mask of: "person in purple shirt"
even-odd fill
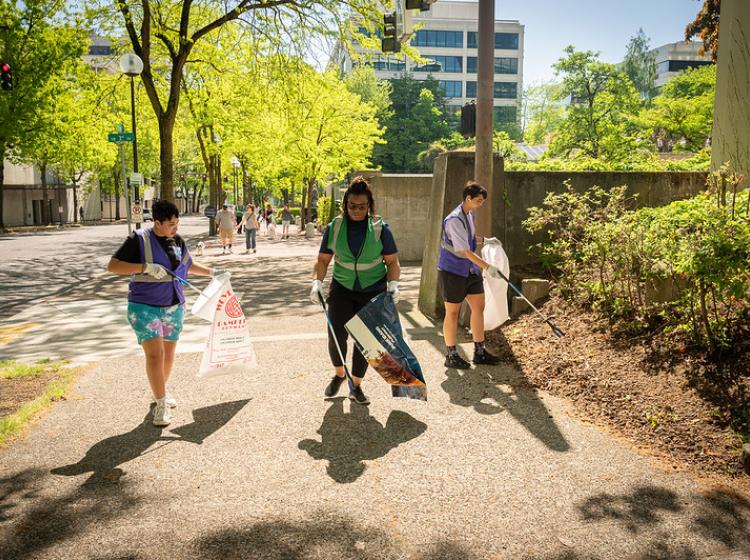
[[[473,181],[468,181],[463,191],[463,201],[444,219],[441,234],[441,246],[438,259],[438,282],[444,302],[445,312],[443,331],[446,347],[445,367],[468,370],[472,365],[459,355],[456,347],[458,318],[462,303],[466,300],[471,310],[471,330],[475,348],[473,360],[474,364],[496,365],[500,362],[499,358],[489,353],[485,347],[484,321],[483,317],[485,302],[483,285],[482,270],[486,270],[489,275],[499,278],[500,272],[476,254],[477,244],[475,228],[474,211],[484,203],[487,197],[487,189]]]
[[[114,274],[131,276],[129,287],[127,317],[145,354],[147,375],[155,402],[152,423],[157,426],[167,426],[171,421],[176,402],[167,392],[166,385],[171,373],[177,343],[183,325],[185,302],[182,283],[179,279],[187,280],[188,273],[215,276],[224,272],[194,263],[189,253],[187,245],[178,234],[179,212],[174,204],[165,200],[158,200],[152,205],[153,227],[137,230],[129,236],[110,260],[106,270]]]

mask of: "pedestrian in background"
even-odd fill
[[[227,252],[232,253],[232,246],[236,228],[237,228],[236,218],[233,211],[229,210],[227,205],[223,205],[223,209],[216,214],[215,221],[218,227],[220,240],[222,244],[222,254],[226,254]]]
[[[270,226],[273,221],[274,211],[270,203],[267,203],[263,213],[264,220],[266,224],[266,235],[271,235],[269,230]]]
[[[457,349],[457,325],[462,302],[466,300],[471,310],[470,324],[474,348],[473,363],[478,364],[495,365],[501,362],[499,358],[489,353],[485,348],[484,315],[485,297],[481,270],[486,270],[489,275],[500,279],[500,272],[476,254],[477,246],[475,227],[474,211],[485,203],[487,196],[486,188],[473,181],[468,181],[463,191],[463,200],[443,221],[441,236],[441,245],[438,261],[438,282],[444,302],[445,312],[443,331],[446,348],[445,368],[469,369],[471,364],[459,355]]]
[[[314,269],[310,297],[314,304],[319,305],[322,296],[323,284],[330,261],[334,260],[333,275],[327,300],[329,316],[335,336],[328,332],[328,346],[330,358],[335,369],[335,374],[324,391],[326,398],[335,396],[345,378],[345,370],[336,345],[337,340],[345,359],[348,335],[344,325],[375,296],[387,290],[397,302],[400,294],[398,287],[400,268],[395,240],[392,233],[381,217],[375,215],[374,199],[370,186],[363,177],[355,177],[349,186],[343,198],[342,213],[331,222],[325,230]],[[354,387],[350,390],[349,399],[360,404],[370,404],[360,385],[369,364],[361,352],[353,345],[351,373]]]
[[[281,213],[282,227],[282,239],[288,239],[289,235],[289,229],[292,218],[292,213],[290,209],[288,204],[286,204],[283,209]]]
[[[254,254],[256,251],[256,236],[259,225],[255,212],[255,208],[253,204],[248,204],[240,225],[245,227],[245,231],[246,253],[247,254],[252,250]]]
[[[172,370],[176,346],[183,326],[185,297],[182,284],[177,278],[187,280],[188,273],[213,276],[223,273],[218,269],[212,269],[194,262],[189,254],[187,245],[177,233],[180,212],[172,202],[161,200],[153,203],[153,224],[151,228],[138,229],[129,236],[110,260],[106,270],[114,274],[131,276],[128,293],[127,317],[145,354],[147,375],[155,403],[152,420],[155,426],[166,426],[172,421],[172,409],[177,406],[176,400],[167,392],[167,384]]]

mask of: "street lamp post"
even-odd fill
[[[141,58],[133,53],[127,53],[122,56],[119,62],[120,70],[130,78],[131,108],[131,121],[133,137],[133,172],[138,174],[137,130],[136,125],[135,100],[135,90],[134,81],[135,77],[140,75],[143,70],[143,62]],[[134,204],[140,203],[140,195],[137,183],[134,187]],[[136,222],[136,228],[140,228],[140,223]]]

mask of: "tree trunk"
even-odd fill
[[[49,225],[51,218],[49,210],[49,197],[47,187],[46,175],[47,165],[41,162],[40,167],[41,180],[42,188],[43,200],[42,217],[42,221],[44,225]]]
[[[301,195],[301,204],[300,213],[301,221],[300,226],[303,231],[306,224],[307,209],[306,208],[308,199],[307,196],[307,189],[303,187]],[[307,184],[307,181],[304,182]]]
[[[77,182],[74,178],[73,183],[73,193],[74,219],[74,223],[78,223],[79,210],[78,205]]]
[[[310,179],[307,184],[305,191],[302,195],[306,196],[307,202],[305,209],[305,220],[302,222],[305,224],[312,221],[311,205],[312,195],[313,190],[315,183],[315,179]]]
[[[0,229],[4,229],[5,226],[4,221],[4,171],[5,149],[5,145],[3,142],[0,146]]]
[[[174,202],[174,179],[173,156],[173,136],[176,111],[166,113],[159,121],[160,151],[160,169],[161,173],[160,194],[160,198],[169,201]]]

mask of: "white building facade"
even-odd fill
[[[401,55],[373,53],[369,63],[374,67],[377,76],[382,79],[395,79],[407,73],[417,80],[425,80],[429,75],[439,81],[445,93],[447,104],[457,108],[477,97],[477,46],[478,2],[454,2],[441,0],[431,5],[430,11],[417,13],[413,18],[414,26],[419,28],[412,36],[411,43],[428,62],[424,64],[417,64]],[[495,65],[494,90],[495,122],[518,122],[520,117],[520,103],[523,85],[524,26],[514,20],[495,20]],[[349,73],[356,63],[339,44],[332,55],[332,63],[336,65],[342,75]]]
[[[688,42],[681,41],[660,46],[650,51],[654,56],[656,65],[657,77],[654,85],[660,88],[672,77],[688,69],[713,64],[711,58],[706,54],[699,54],[703,43],[694,41]]]

